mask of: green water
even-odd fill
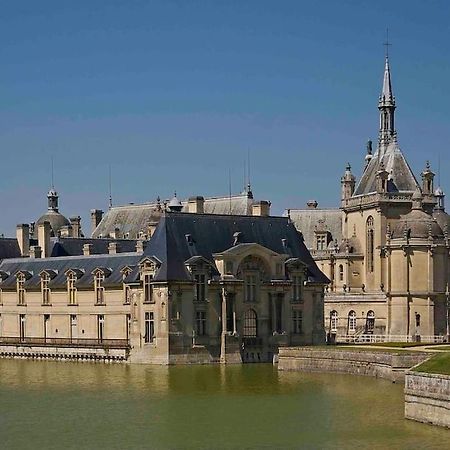
[[[450,431],[403,419],[403,387],[383,380],[345,375],[325,374],[279,373],[271,365],[160,367],[9,360],[0,360],[0,449],[101,449],[148,448],[157,449],[300,448],[317,449],[340,448],[377,449],[420,449],[445,448],[450,439]]]

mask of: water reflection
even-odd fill
[[[0,397],[3,406],[0,426],[3,448],[262,448],[348,448],[353,446],[361,448],[440,448],[443,440],[450,438],[450,431],[403,420],[403,387],[383,380],[330,374],[308,374],[280,372],[270,365],[160,367],[13,360],[0,360]]]

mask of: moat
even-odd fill
[[[440,448],[450,437],[449,430],[409,421],[403,418],[403,385],[374,378],[332,374],[279,373],[272,365],[158,367],[148,366],[17,360],[0,360],[0,393],[1,407],[0,426],[1,448],[8,449],[150,448],[154,449],[213,448],[366,448],[377,449]]]

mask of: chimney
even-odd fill
[[[61,227],[59,231],[59,236],[62,237],[72,237],[73,235],[73,230],[71,225],[65,225]]]
[[[91,226],[92,232],[95,230],[101,221],[103,216],[103,211],[98,209],[92,209],[91,212]]]
[[[264,201],[258,201],[252,204],[252,215],[255,216],[262,216],[266,217],[270,215],[270,207],[271,203],[263,200]]]
[[[40,246],[31,246],[30,251],[30,258],[36,259],[41,258],[42,255],[42,251]]]
[[[84,256],[88,256],[92,254],[92,250],[93,244],[85,243],[83,246],[83,254]]]
[[[50,222],[46,221],[38,225],[38,244],[42,251],[42,257],[46,258],[46,257],[50,256]]]
[[[30,247],[29,243],[30,239],[30,228],[28,224],[18,224],[16,228],[16,236],[18,244],[20,249],[21,255],[25,257],[29,256],[30,251]]]
[[[136,252],[141,254],[143,253],[146,246],[146,241],[139,239],[141,240],[137,240],[136,245]]]
[[[108,253],[111,254],[115,254],[119,253],[119,246],[117,242],[110,242],[108,245]]]
[[[81,217],[79,216],[76,216],[69,218],[72,228],[72,237],[78,238],[81,237]]]
[[[194,197],[190,197],[188,200],[188,212],[190,213],[194,213],[203,214],[204,212],[204,197],[200,196],[196,196]]]

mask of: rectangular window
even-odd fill
[[[75,338],[77,337],[77,316],[75,315],[70,315],[70,337],[71,341]]]
[[[129,285],[124,285],[124,303],[126,304],[130,304],[131,298],[131,290]]]
[[[303,277],[302,277],[298,275],[294,275],[292,278],[293,288],[293,301],[298,302],[302,301],[302,297],[303,293],[302,291],[303,283]]]
[[[25,277],[23,274],[19,274],[18,278],[17,279],[17,286],[18,300],[18,304],[20,305],[24,305],[25,303],[25,289],[24,285],[25,281]]]
[[[132,325],[131,318],[131,314],[126,314],[126,336],[127,340],[130,340],[131,334],[131,329]]]
[[[75,285],[76,281],[76,275],[73,273],[69,273],[67,277],[67,282],[68,300],[70,305],[75,305],[76,303],[76,289]]]
[[[202,336],[206,335],[206,312],[204,311],[196,311],[196,333],[198,336]]]
[[[276,299],[275,306],[275,331],[278,333],[282,333],[283,331],[282,317],[283,313],[283,297],[279,295],[278,295]]]
[[[146,312],[145,315],[145,327],[144,342],[146,343],[150,343],[154,342],[155,333],[154,318],[154,313],[152,312]]]
[[[196,300],[199,301],[205,301],[206,299],[206,276],[203,274],[196,274],[194,275],[195,285],[195,290]]]
[[[48,274],[44,273],[42,276],[41,281],[41,286],[42,304],[45,305],[49,305],[50,303],[50,291],[49,286],[50,278]]]
[[[292,327],[294,335],[295,334],[300,334],[303,332],[302,329],[302,311],[297,310],[293,310],[292,314],[293,328]]]
[[[100,343],[103,342],[105,335],[105,319],[104,315],[98,315],[97,318],[97,324],[98,340]]]
[[[152,302],[152,284],[151,284],[153,277],[151,274],[145,274],[144,277],[144,302],[148,303]]]
[[[103,284],[105,277],[103,273],[99,271],[95,272],[94,285],[96,300],[96,304],[100,305],[104,304],[104,289]]]
[[[50,315],[48,314],[44,314],[43,319],[44,342],[48,338],[50,330]]]
[[[22,341],[25,339],[26,331],[25,327],[26,323],[26,318],[25,314],[20,314],[19,317],[19,330],[20,340]]]
[[[245,292],[244,293],[246,302],[256,302],[257,282],[257,278],[256,274],[248,274],[245,276],[244,283],[244,288]]]

